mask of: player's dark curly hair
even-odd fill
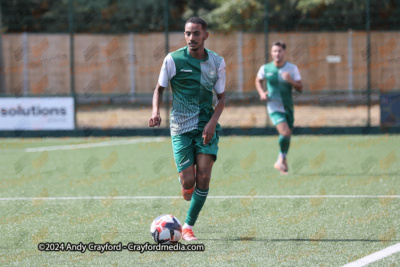
[[[274,46],[279,46],[284,50],[286,50],[286,44],[282,41],[276,41],[271,45]]]
[[[190,19],[186,21],[185,26],[188,23],[201,24],[202,26],[203,31],[207,31],[208,26],[206,21],[204,19],[197,17],[194,17],[190,18]]]

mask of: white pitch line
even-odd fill
[[[255,195],[257,196],[210,196],[207,198],[400,198],[400,195],[292,195],[264,196],[259,196]]]
[[[358,267],[365,266],[369,264],[387,257],[393,254],[400,252],[400,243],[399,243],[392,246],[386,248],[369,255],[358,260],[345,265],[342,267]]]
[[[178,199],[183,197],[181,196],[120,196],[116,197],[100,196],[83,196],[81,197],[20,197],[0,198],[0,201],[6,201],[29,200],[29,201],[36,200],[85,200],[108,199],[129,199],[133,200],[142,199]],[[208,198],[213,199],[234,199],[239,198],[263,199],[286,198],[400,198],[400,195],[385,195],[381,196],[365,195],[308,195],[310,196],[302,195],[278,195],[274,196],[208,196]]]
[[[28,152],[37,152],[48,151],[69,150],[76,149],[89,148],[100,147],[113,146],[130,144],[143,143],[156,142],[160,142],[164,140],[166,138],[160,137],[156,138],[145,138],[130,140],[120,140],[107,142],[82,144],[70,145],[51,146],[45,147],[27,148],[23,151]]]

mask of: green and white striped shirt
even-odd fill
[[[207,55],[206,59],[200,60],[192,57],[189,53],[187,46],[168,54],[165,58],[162,66],[158,82],[162,87],[167,87],[170,81],[173,96],[173,100],[171,114],[171,135],[176,135],[191,131],[195,129],[203,129],[205,125],[209,122],[214,112],[212,104],[213,95],[212,94],[212,89],[218,94],[224,93],[226,76],[225,71],[225,63],[224,59],[211,50],[205,49]],[[217,131],[221,127],[217,124]]]
[[[282,77],[282,73],[287,72],[289,73],[292,80],[295,81],[300,81],[301,77],[297,66],[289,62],[285,62],[285,64],[281,67],[276,67],[274,63],[271,62],[260,67],[257,77],[263,80],[266,79],[267,81],[268,100],[267,105],[267,109],[269,114],[276,112],[280,112],[284,113],[288,110],[293,111],[292,85],[286,81]]]

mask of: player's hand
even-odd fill
[[[291,83],[293,82],[290,76],[289,72],[283,72],[282,75],[282,79],[290,83]]]
[[[148,122],[149,127],[153,127],[155,126],[160,127],[161,121],[162,121],[159,112],[153,112],[151,117]]]
[[[264,93],[260,94],[260,100],[263,101],[268,101],[268,92],[262,92]]]
[[[300,93],[304,92],[303,91],[302,87],[298,88],[300,89],[295,89]]]
[[[209,143],[213,136],[215,132],[216,124],[212,122],[208,122],[210,123],[207,123],[203,130],[202,136],[203,138],[203,144],[206,145]]]

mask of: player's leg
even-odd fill
[[[277,163],[278,163],[280,169],[286,172],[288,171],[287,162],[287,155],[289,148],[290,144],[290,140],[292,131],[289,127],[288,123],[286,122],[281,122],[283,123],[279,123],[276,127],[278,131],[279,135],[279,144],[280,150]]]
[[[179,178],[181,185],[182,194],[185,200],[190,201],[194,190],[195,180],[195,157],[193,137],[190,132],[179,135],[175,135],[171,137],[174,155],[175,163],[179,174]]]
[[[283,125],[281,131],[280,135],[282,135],[282,148],[283,164],[286,170],[286,172],[288,171],[287,156],[289,150],[291,137],[293,131],[294,119],[294,112],[293,108],[289,107],[285,107],[286,111],[285,115],[286,121],[286,125]]]
[[[208,190],[211,177],[212,168],[216,159],[216,156],[212,154],[206,154],[199,153],[196,157],[196,161],[198,176],[197,174],[196,181],[197,187],[201,190]]]
[[[208,195],[212,167],[214,163],[215,156],[208,154],[198,154],[196,157],[196,164],[197,168],[196,179],[196,184],[194,192],[192,198],[191,202],[183,228],[183,239],[189,241],[193,240],[197,240],[193,233],[192,228],[195,224],[199,214],[203,207],[205,202]]]
[[[190,165],[190,166],[180,172],[179,171],[179,175],[181,186],[181,192],[185,200],[189,201],[193,198],[192,197],[194,191],[196,179],[195,176],[195,169],[194,165]]]
[[[201,137],[201,133],[200,131],[196,139],[195,137],[196,169],[196,184],[194,192],[192,198],[191,202],[183,228],[183,233],[182,238],[189,241],[193,240],[197,240],[193,233],[192,228],[196,222],[200,212],[202,209],[208,195],[211,173],[213,165],[217,158],[219,136],[218,138],[218,132],[216,132],[210,142],[206,145],[203,144],[203,138]]]
[[[276,127],[279,134],[279,143],[280,151],[277,162],[273,166],[283,174],[287,174],[287,165],[286,158],[290,143],[292,121],[290,116],[287,115],[288,112],[282,113],[284,112],[275,112],[270,114],[271,120]]]

